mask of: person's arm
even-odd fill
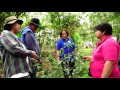
[[[35,42],[36,44],[34,36],[32,33],[33,32],[27,32],[25,36],[25,38],[26,46],[28,50],[32,50],[36,52],[36,47]]]
[[[93,61],[92,58],[92,56],[83,56],[83,59],[86,60]]]
[[[59,65],[60,61],[60,48],[61,50],[60,42],[58,40],[56,48],[57,52],[56,55],[58,63]]]
[[[110,74],[111,75],[113,68],[113,66],[115,62],[108,60],[107,60],[104,65],[104,67],[102,73],[101,78],[109,78]]]
[[[11,37],[9,34],[6,34],[2,35],[1,39],[1,43],[4,45],[5,49],[12,53],[13,54],[15,54],[23,56],[27,56],[31,55],[31,51],[29,50],[25,50],[17,45],[17,42],[12,38]]]
[[[71,38],[70,40],[72,44],[73,50],[75,49],[75,44],[73,40]]]
[[[58,64],[60,61],[60,52],[61,51],[57,50],[57,58]]]
[[[40,58],[39,53],[36,51],[38,51],[35,44],[36,44],[35,37],[32,33],[33,32],[27,32],[25,36],[26,46],[28,50],[31,50],[36,52],[39,58]],[[35,61],[33,60],[33,62],[37,62]],[[39,60],[40,62],[40,59]]]
[[[101,76],[101,78],[109,78],[110,74],[111,75],[113,68],[114,64],[118,62],[117,59],[118,61],[118,48],[115,46],[117,45],[115,45],[111,42],[108,44],[103,46],[102,49],[102,54],[104,58],[105,62]]]

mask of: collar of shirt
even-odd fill
[[[70,39],[68,38],[66,39],[61,39],[65,42],[66,42]]]
[[[104,39],[99,42],[98,43],[96,46],[97,47],[107,40],[108,38],[113,37],[111,35],[107,35]]]

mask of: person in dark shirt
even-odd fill
[[[22,30],[21,35],[21,39],[23,43],[24,43],[28,50],[32,50],[35,51],[38,56],[40,56],[40,49],[36,36],[35,38],[35,33],[39,26],[40,25],[39,20],[38,18],[32,18],[29,24],[29,26],[27,26]],[[31,78],[36,78],[37,69],[36,65],[35,67],[33,62],[32,67],[32,73],[30,73]]]

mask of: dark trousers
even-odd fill
[[[36,78],[37,69],[38,68],[34,66],[33,68],[32,66],[32,72],[29,72],[31,78]]]
[[[65,65],[62,63],[61,64],[64,76],[64,78],[69,78],[69,76],[72,76],[73,70],[74,68],[75,70],[75,62],[66,62]],[[65,68],[69,68],[70,70],[68,75],[67,72],[66,73]]]

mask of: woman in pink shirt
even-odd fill
[[[96,32],[95,33],[96,37],[100,40],[98,44],[97,44],[95,49],[93,50],[92,55],[93,56],[84,56],[85,61],[86,60],[90,60],[91,61],[90,66],[90,72],[93,78],[120,78],[120,72],[118,66],[118,60],[120,52],[120,48],[117,42],[113,39],[112,38],[112,28],[110,24],[106,23],[102,23],[95,27]]]

